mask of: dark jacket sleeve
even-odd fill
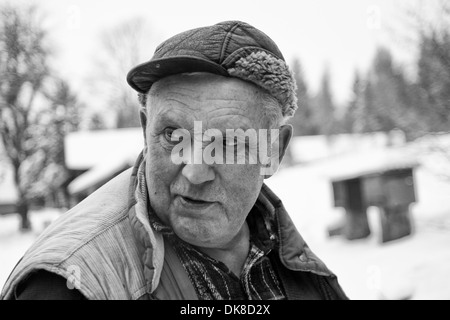
[[[85,300],[85,298],[77,289],[69,289],[67,286],[67,280],[59,275],[43,270],[39,270],[31,275],[28,279],[20,285],[16,292],[16,300]]]

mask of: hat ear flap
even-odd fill
[[[251,82],[259,86],[268,91],[271,95],[277,99],[282,107],[282,113],[283,117],[291,117],[295,112],[298,107],[296,93],[297,86],[293,75],[284,61],[265,51],[258,51],[237,60],[233,68],[228,69],[228,73],[232,76]]]

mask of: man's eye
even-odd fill
[[[164,140],[168,143],[174,145],[181,141],[182,137],[180,133],[181,132],[178,132],[176,128],[168,127],[169,128],[165,128],[163,132]]]
[[[168,128],[164,129],[164,136],[167,141],[171,142],[172,137],[174,130],[174,128]]]

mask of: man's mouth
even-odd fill
[[[206,201],[189,197],[187,196],[181,196],[180,194],[180,200],[183,205],[184,206],[188,208],[193,208],[200,209],[205,208],[213,204],[214,204],[214,202]]]
[[[207,201],[199,200],[192,198],[184,196],[181,197],[185,199],[184,200],[194,203],[201,204],[207,203]]]

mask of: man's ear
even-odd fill
[[[261,168],[261,173],[264,177],[264,179],[270,178],[278,169],[286,152],[288,146],[292,136],[293,128],[291,124],[287,124],[282,126],[278,129],[278,133],[277,138],[275,142],[272,146],[278,149],[278,153],[276,152],[272,154],[272,159],[270,160],[269,167]]]
[[[139,113],[140,119],[140,123],[143,130],[144,140],[146,146],[147,144],[146,138],[147,122],[147,115],[145,107],[140,109],[140,115]]]
[[[281,163],[286,152],[288,146],[293,134],[293,126],[289,124],[287,124],[280,127],[279,140],[279,163]]]

